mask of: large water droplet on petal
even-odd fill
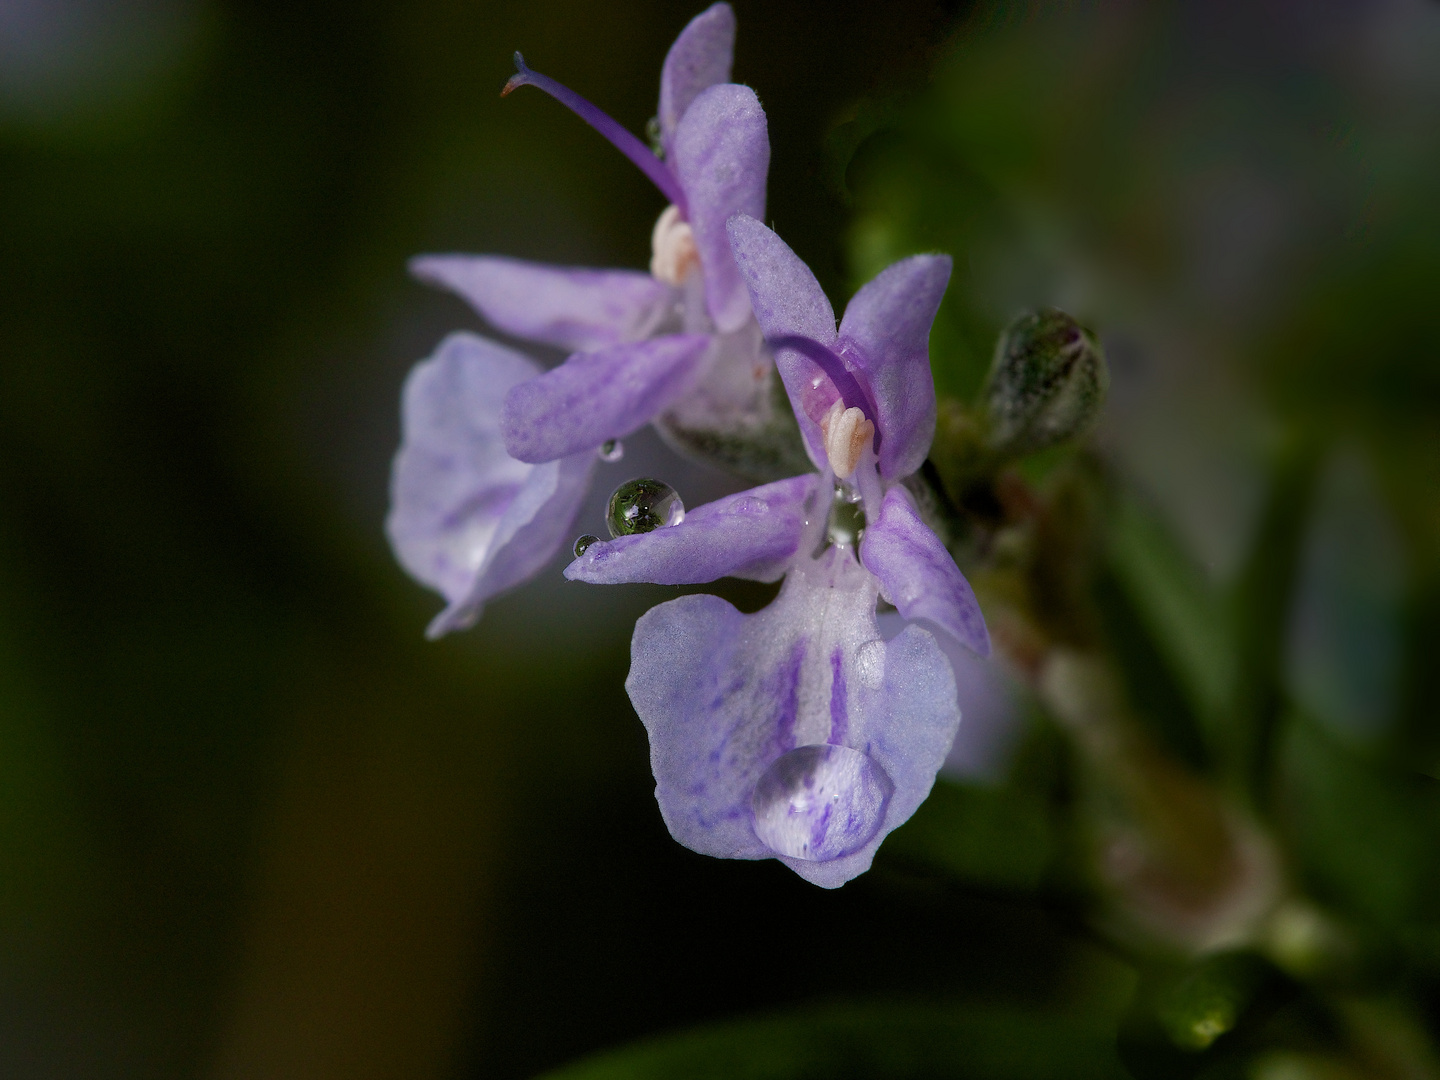
[[[799,747],[780,756],[761,776],[751,800],[758,838],[778,854],[809,861],[826,861],[847,855],[863,847],[879,830],[895,785],[877,763],[860,751],[837,745],[811,745]]]
[[[572,550],[575,558],[579,558],[583,556],[588,549],[594,544],[600,542],[600,538],[592,534],[583,534],[575,542]]]
[[[620,461],[624,455],[624,448],[619,439],[612,439],[604,442],[598,452],[598,456],[601,461],[607,463],[614,463]]]
[[[684,505],[677,492],[669,485],[655,479],[638,478],[621,485],[610,497],[607,514],[607,525],[612,537],[647,532],[663,527],[678,525],[683,521],[685,512]]]

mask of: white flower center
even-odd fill
[[[837,478],[846,480],[854,474],[865,447],[869,445],[875,430],[873,422],[866,418],[862,410],[856,407],[846,408],[842,401],[837,400],[820,423],[828,460]]]
[[[673,286],[680,286],[694,269],[700,268],[700,260],[691,225],[682,218],[679,208],[672,204],[665,209],[657,220],[652,233],[652,256],[650,271],[655,278]]]

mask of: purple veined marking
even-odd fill
[[[874,450],[877,455],[883,439],[876,408],[865,389],[834,351],[814,339],[801,335],[781,335],[766,339],[772,349],[789,348],[799,352],[816,363],[835,386],[845,407],[857,407],[875,424],[874,441]]]
[[[808,861],[824,862],[850,854],[869,843],[881,826],[895,785],[878,763],[860,751],[840,745],[809,745],[796,748],[778,757],[759,778],[751,802],[756,836],[777,854]]]
[[[534,86],[559,101],[600,133],[643,172],[670,202],[674,204],[688,217],[684,193],[671,171],[641,140],[592,103],[552,78],[533,71],[526,65],[520,52],[516,51],[513,58],[518,72],[508,80],[501,92],[502,98],[521,86]]]

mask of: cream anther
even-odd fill
[[[672,204],[663,211],[656,223],[652,233],[652,256],[650,271],[655,278],[670,285],[679,286],[701,264],[691,225],[682,218],[679,208]]]
[[[845,408],[842,401],[836,401],[820,424],[824,440],[827,458],[837,478],[846,479],[854,474],[864,449],[870,442],[875,431],[873,422],[866,418],[862,410],[855,407]]]

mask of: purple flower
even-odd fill
[[[663,160],[594,105],[516,59],[518,71],[504,91],[534,84],[572,108],[639,166],[671,201],[654,228],[651,273],[554,267],[496,256],[423,256],[411,263],[416,276],[456,291],[499,329],[515,337],[575,351],[563,364],[545,374],[514,354],[471,337],[451,338],[412,374],[406,391],[403,442],[395,463],[387,530],[400,562],[420,581],[441,591],[450,604],[427,631],[433,637],[474,623],[486,598],[537,573],[564,543],[591,472],[587,464],[598,447],[658,419],[663,432],[682,445],[753,447],[778,426],[770,394],[774,370],[728,242],[724,222],[737,212],[763,216],[769,147],[764,113],[750,88],[729,84],[735,21],[730,7],[720,2],[692,20],[671,49],[663,67],[658,121]],[[717,456],[744,469],[744,453]]]
[[[475,623],[490,597],[527,579],[548,563],[565,540],[595,467],[595,454],[583,453],[543,464],[522,463],[505,453],[500,430],[500,407],[507,390],[537,376],[539,367],[524,356],[472,334],[457,333],[445,338],[433,356],[417,365],[407,379],[402,398],[403,442],[393,464],[387,534],[399,561],[415,579],[443,594],[448,604],[426,630],[431,639]]]
[[[734,253],[818,471],[765,485],[692,510],[679,525],[593,545],[564,571],[569,578],[593,582],[701,583],[730,575],[785,583],[773,604],[751,616],[710,595],[687,596],[650,610],[636,625],[627,690],[648,733],[661,813],[676,840],[701,853],[734,858],[778,858],[813,883],[834,888],[867,869],[884,835],[905,821],[927,796],[961,722],[952,667],[932,634],[913,623],[887,643],[876,624],[876,600],[883,595],[905,619],[925,621],[983,656],[989,653],[989,639],[974,595],[943,544],[922,519],[904,481],[925,461],[936,423],[927,337],[952,267],[945,256],[917,256],[892,265],[858,292],[839,326],[813,274],[777,236],[751,217],[737,216],[728,225]]]

